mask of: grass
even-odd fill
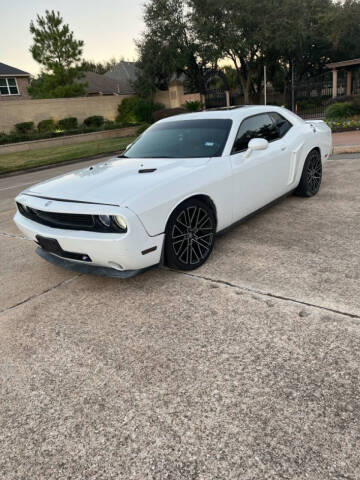
[[[121,151],[130,143],[134,140],[134,137],[125,137],[121,138],[112,138],[92,141],[71,145],[67,145],[22,152],[0,154],[0,174],[3,174],[27,169],[42,166],[50,165],[62,162],[69,161],[86,157],[104,153]]]

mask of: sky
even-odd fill
[[[102,61],[107,60],[113,57],[118,58],[123,57],[127,60],[136,60],[136,51],[134,43],[134,39],[138,38],[144,27],[142,17],[144,0],[18,0],[14,1],[6,0],[0,0],[0,28],[2,40],[0,46],[0,62],[4,63],[23,70],[35,75],[40,72],[40,67],[32,58],[29,48],[32,43],[32,37],[29,31],[30,20],[35,20],[37,14],[43,15],[46,9],[60,11],[65,23],[68,23],[76,38],[85,42],[83,57],[89,60]]]

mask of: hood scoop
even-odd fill
[[[158,169],[156,168],[148,168],[146,169],[139,169],[138,172],[139,174],[146,173],[152,173],[156,171]]]

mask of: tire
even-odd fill
[[[320,188],[322,179],[322,165],[321,156],[318,150],[312,150],[308,155],[305,161],[303,170],[299,185],[295,191],[295,194],[300,196],[307,197],[311,197],[317,194]]]
[[[211,207],[201,200],[194,198],[184,202],[175,209],[168,222],[166,230],[165,245],[165,256],[166,264],[171,268],[188,271],[198,268],[207,260],[213,249],[215,239],[216,227],[216,221],[214,213]]]

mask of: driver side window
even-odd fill
[[[240,126],[238,133],[233,146],[232,154],[238,153],[247,150],[250,140],[254,138],[264,138],[270,142],[279,138],[279,135],[276,126],[269,114],[260,114],[248,118],[244,120]]]

